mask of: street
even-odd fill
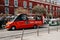
[[[52,40],[50,39],[54,40],[54,38],[57,38],[55,40],[56,40],[60,39],[59,36],[60,38],[59,34],[60,36],[60,31],[59,33],[60,29],[60,0],[0,0],[0,40],[14,40],[12,39],[17,40],[21,39],[22,40],[26,37],[26,38],[29,37],[28,39],[26,40],[32,40],[33,39],[34,40],[38,40],[39,39],[40,40],[41,40],[40,37],[42,33],[42,36],[44,32],[45,33],[47,33],[45,37],[45,35],[44,33],[44,35],[42,38],[42,39],[46,40],[50,40],[48,39]],[[51,34],[52,31],[56,33]],[[31,36],[32,39],[29,39],[31,37],[28,36]],[[36,38],[38,38],[38,39],[34,39]],[[24,29],[25,28],[27,29]],[[18,30],[19,29],[21,30]],[[48,37],[47,35],[48,34]]]
[[[10,40],[16,38],[20,38],[22,33],[22,30],[9,31],[8,32],[5,28],[4,30],[0,30],[0,40]],[[45,32],[48,33],[48,28],[49,26],[51,30],[49,31],[57,31],[57,26],[54,26],[44,25],[43,28],[39,28],[39,31],[43,33]],[[24,36],[27,36],[32,35],[32,34],[37,32],[37,29],[32,29],[34,28],[30,29],[25,29],[24,32]],[[58,26],[59,28],[60,30],[60,26]]]

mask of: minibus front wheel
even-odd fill
[[[16,30],[16,28],[17,27],[13,26],[12,25],[11,30]]]

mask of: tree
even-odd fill
[[[18,7],[17,9],[16,7],[15,14],[19,14],[23,13],[27,14],[29,11],[28,10],[21,7]]]
[[[38,6],[34,6],[32,10],[32,13],[38,14],[42,14],[46,13],[46,9],[44,7]]]
[[[57,9],[58,17],[60,17],[60,9]]]

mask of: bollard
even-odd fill
[[[57,27],[57,33],[58,31],[58,25]]]
[[[48,27],[48,35],[50,32],[50,27]]]
[[[24,28],[22,32],[21,40],[23,40],[24,32]]]
[[[39,27],[37,27],[37,36],[39,36]]]

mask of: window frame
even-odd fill
[[[14,7],[18,7],[18,0],[14,0]]]
[[[32,9],[33,5],[33,3],[31,2],[29,2],[29,8]]]
[[[23,7],[26,8],[27,8],[27,1],[23,1]]]
[[[9,0],[5,0],[5,6],[9,6]]]
[[[9,13],[9,8],[7,7],[5,7],[5,13]]]

